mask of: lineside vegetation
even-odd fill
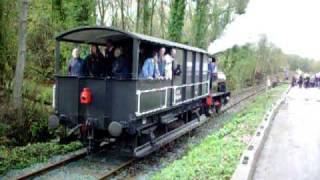
[[[256,97],[253,102],[248,105],[244,110],[233,117],[224,124],[223,127],[206,138],[198,145],[192,148],[182,159],[174,161],[174,162],[154,175],[152,179],[156,180],[177,179],[230,179],[236,167],[242,152],[250,140],[257,127],[261,121],[265,113],[274,101],[275,102],[288,87],[287,85],[282,85]]]

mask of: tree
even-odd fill
[[[137,32],[139,32],[139,24],[140,20],[141,8],[141,0],[137,0],[137,4],[136,15],[135,30]]]
[[[151,17],[150,19],[151,15],[150,8],[150,4],[149,0],[143,0],[143,23],[142,21],[143,25],[143,30],[141,31],[145,34],[149,34],[150,31],[149,30],[150,23]]]
[[[120,5],[121,19],[121,24],[122,30],[125,30],[125,19],[124,15],[125,11],[124,6],[124,0],[120,0]]]
[[[26,56],[26,44],[27,26],[27,22],[28,8],[29,0],[21,0],[21,11],[19,21],[19,38],[18,51],[18,55],[15,72],[13,87],[13,103],[14,107],[18,110],[18,116],[20,124],[23,124],[22,111],[22,88],[24,73],[25,62]]]
[[[169,39],[174,41],[179,42],[181,41],[182,30],[184,23],[184,18],[186,5],[186,1],[184,0],[173,0],[171,7],[170,13],[169,28],[168,26]]]
[[[195,15],[193,21],[193,26],[194,30],[193,33],[194,37],[192,43],[195,46],[202,48],[206,47],[205,41],[208,27],[208,0],[197,0]]]
[[[107,4],[105,0],[96,0],[96,3],[100,19],[99,18],[99,23],[102,27],[103,26],[105,25],[105,21],[107,10],[108,5]]]

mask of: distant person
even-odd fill
[[[296,77],[293,75],[292,77],[291,86],[294,87],[296,83]]]
[[[91,45],[90,52],[90,54],[85,58],[86,68],[86,74],[90,76],[98,77],[102,77],[105,75],[104,66],[104,59],[102,54],[99,49],[97,45]]]
[[[309,88],[310,84],[310,76],[309,75],[305,77],[305,88]]]
[[[303,79],[302,75],[299,76],[298,85],[299,83],[299,88],[301,88],[303,83]]]
[[[164,66],[165,71],[164,75],[165,79],[170,80],[172,79],[173,75],[173,63],[175,59],[176,55],[176,51],[175,49],[171,49],[170,54],[166,54],[164,58],[165,62],[165,68]]]
[[[214,57],[213,56],[211,61],[208,65],[208,70],[210,81],[210,89],[212,89],[212,85],[213,83],[217,78],[217,69],[216,58]]]
[[[109,75],[111,75],[112,68],[114,57],[115,59],[114,55],[115,47],[114,49],[113,41],[109,39],[108,39],[106,43],[105,54],[105,65],[104,65],[106,70],[106,74]]]
[[[153,52],[152,57],[145,60],[140,74],[140,78],[145,79],[160,79],[160,73],[158,67],[158,57],[157,52]]]
[[[115,48],[114,52],[114,56],[116,58],[113,60],[112,69],[112,75],[116,77],[129,77],[129,64],[127,59],[123,56],[123,52],[122,48],[118,47],[120,48]]]
[[[84,76],[85,74],[85,69],[84,62],[80,57],[80,52],[79,48],[74,48],[72,52],[72,57],[69,63],[68,68],[68,75],[75,76]]]
[[[160,76],[165,77],[165,69],[166,63],[164,58],[165,56],[166,49],[163,47],[161,49],[160,47],[158,59],[158,64],[160,75]]]

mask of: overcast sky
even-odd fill
[[[246,10],[246,14],[236,17],[235,21],[228,26],[222,37],[209,46],[209,52],[218,52],[231,47],[236,44],[241,45],[247,42],[256,42],[261,34],[266,34],[269,40],[282,49],[284,52],[292,54],[297,54],[304,57],[314,58],[320,61],[320,0],[250,0],[250,1]]]

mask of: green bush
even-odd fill
[[[32,164],[47,161],[51,156],[61,154],[66,154],[66,153],[74,151],[81,148],[82,144],[79,142],[73,142],[69,144],[65,145],[49,142],[47,143],[38,143],[27,145],[28,146],[10,148],[2,146],[0,146],[0,175],[2,175],[11,169],[19,169],[24,168],[31,165]]]

